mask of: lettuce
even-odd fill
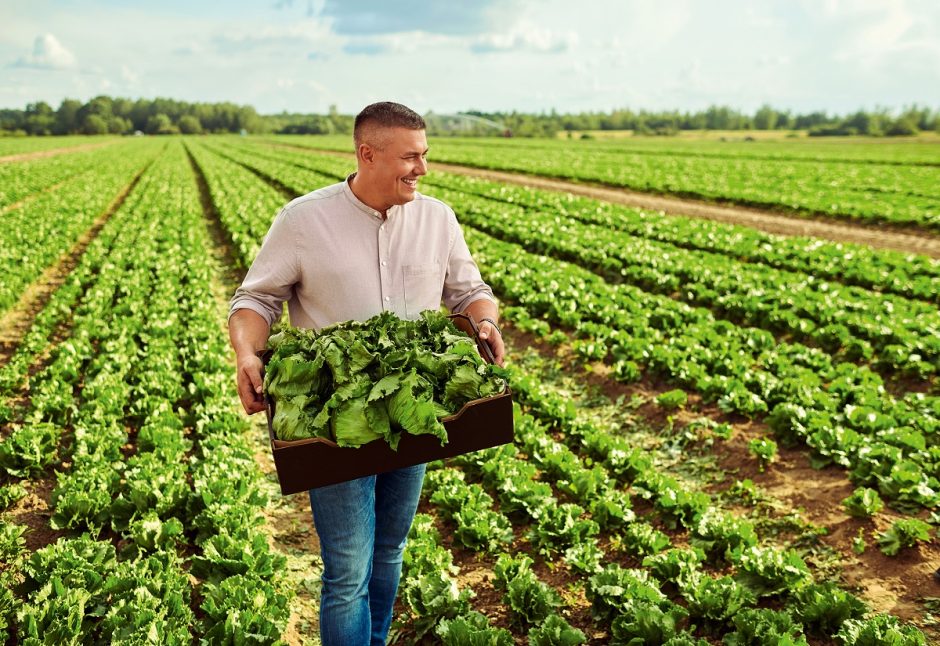
[[[312,437],[325,437],[344,447],[357,447],[381,438],[396,450],[402,433],[434,435],[446,444],[448,434],[440,419],[456,413],[468,401],[495,395],[505,390],[505,370],[483,362],[472,339],[458,330],[444,314],[428,311],[417,321],[404,321],[386,312],[365,321],[351,321],[320,330],[288,329],[270,337],[269,347],[274,351],[265,371],[264,390],[276,403],[272,425],[277,439],[294,440]]]

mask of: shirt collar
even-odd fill
[[[362,202],[353,192],[350,185],[351,180],[356,176],[355,172],[349,175],[343,184],[343,189],[345,194],[351,203],[358,209],[364,213],[381,221],[388,219],[382,213]],[[392,206],[387,212],[387,216],[391,216],[396,206]]]

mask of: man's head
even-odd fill
[[[358,169],[354,185],[355,192],[365,203],[383,212],[392,205],[403,204],[414,199],[418,177],[427,173],[426,155],[428,150],[425,132],[425,122],[420,115],[403,105],[391,102],[382,102],[368,105],[355,118],[354,132]]]

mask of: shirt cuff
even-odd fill
[[[278,316],[273,316],[270,310],[263,305],[250,300],[243,300],[232,303],[227,321],[231,319],[235,312],[241,309],[248,309],[255,312],[264,318],[270,328],[277,320]]]

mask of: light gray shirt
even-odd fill
[[[277,214],[257,256],[231,302],[229,315],[244,307],[260,314],[271,326],[281,315],[283,302],[287,300],[291,326],[318,329],[347,320],[364,320],[383,311],[391,311],[401,318],[414,319],[426,309],[438,310],[442,301],[451,312],[463,311],[471,303],[482,298],[496,302],[491,289],[482,279],[478,267],[472,259],[453,210],[441,201],[417,193],[414,201],[390,208],[384,221],[381,213],[361,202],[348,186],[353,174],[347,180],[294,199]]]

